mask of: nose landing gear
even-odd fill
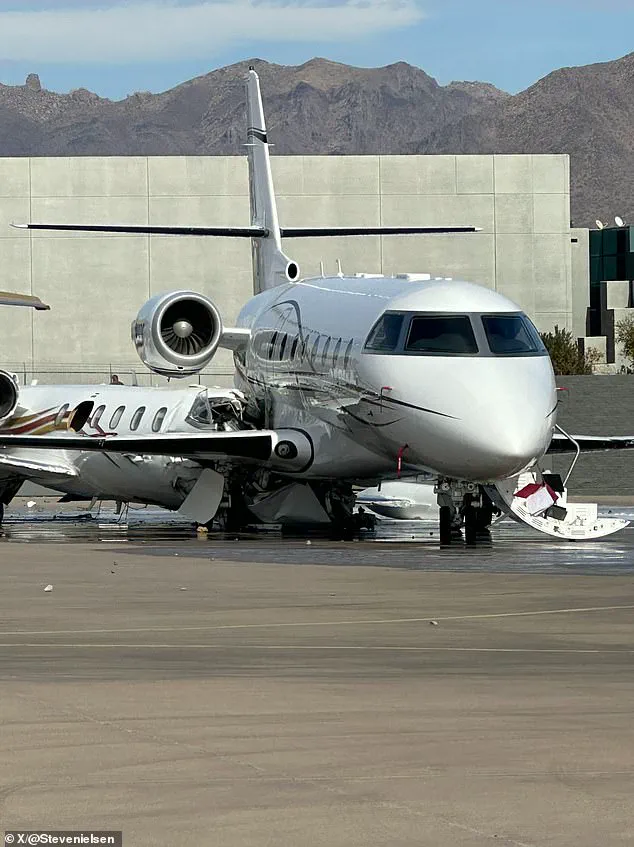
[[[439,507],[440,529],[440,545],[445,546],[457,540],[462,540],[462,530],[464,530],[464,540],[470,546],[480,541],[489,539],[489,530],[494,514],[499,514],[499,510],[494,506],[485,491],[478,484],[440,478],[434,489]]]

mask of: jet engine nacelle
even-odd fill
[[[211,361],[219,344],[223,331],[222,319],[218,310],[210,299],[193,291],[179,291],[155,296],[144,304],[132,326],[132,339],[138,353],[145,365],[155,372],[168,377],[182,378],[196,374]]]
[[[6,419],[12,416],[17,408],[19,396],[19,388],[15,377],[11,374],[5,371],[0,370],[0,420]]]

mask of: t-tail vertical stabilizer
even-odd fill
[[[269,150],[258,73],[251,67],[246,81],[247,97],[247,142],[250,191],[251,225],[265,230],[264,236],[252,238],[253,271],[254,277],[254,293],[258,293],[284,283],[297,280],[299,276],[299,269],[297,264],[286,256],[282,250],[281,239],[271,168]]]

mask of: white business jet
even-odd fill
[[[143,432],[110,421],[110,431],[93,438],[65,433],[42,436],[4,435],[0,443],[9,454],[18,447],[101,453],[124,468],[132,462],[147,469],[157,457],[176,457],[196,464],[199,476],[187,496],[210,519],[223,502],[236,521],[248,514],[266,521],[331,521],[346,525],[354,507],[353,487],[425,472],[434,476],[440,515],[441,542],[450,540],[453,529],[462,521],[468,539],[491,520],[491,496],[518,519],[559,537],[596,537],[620,529],[626,522],[598,522],[595,513],[567,511],[563,489],[549,502],[538,464],[550,446],[556,427],[557,393],[550,359],[533,324],[516,304],[492,290],[472,283],[405,274],[390,276],[359,274],[301,279],[299,267],[282,249],[282,238],[347,235],[473,232],[475,227],[279,228],[258,75],[250,68],[247,83],[251,225],[243,228],[212,228],[27,224],[32,229],[240,237],[252,239],[255,294],[242,308],[235,328],[225,328],[216,305],[206,297],[189,291],[176,291],[150,299],[132,325],[133,341],[142,360],[153,371],[172,377],[187,377],[202,370],[220,346],[234,351],[236,386],[242,397],[236,428]],[[514,494],[529,481],[541,491],[539,511]]]

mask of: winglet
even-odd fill
[[[0,291],[0,305],[17,306],[31,307],[37,310],[50,310],[50,306],[42,302],[38,297],[16,293]]]

